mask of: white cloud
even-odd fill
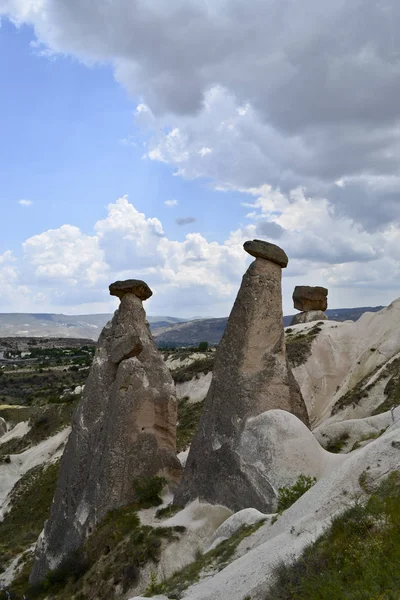
[[[178,205],[178,201],[175,199],[171,199],[173,200],[168,200],[164,201],[164,204],[169,207],[173,207]]]
[[[155,295],[145,306],[150,314],[222,316],[229,313],[243,274],[251,259],[243,250],[242,245],[246,239],[266,238],[277,242],[289,255],[289,267],[283,271],[284,309],[287,314],[293,312],[291,296],[295,284],[326,285],[329,289],[329,301],[333,307],[344,306],[385,304],[400,294],[398,248],[400,244],[400,230],[395,224],[380,232],[370,233],[360,230],[347,217],[335,218],[326,199],[310,200],[300,188],[288,195],[264,185],[261,189],[247,189],[247,205],[251,210],[248,224],[231,232],[223,243],[211,242],[199,233],[188,233],[182,241],[170,239],[166,234],[159,219],[147,216],[136,209],[125,196],[108,205],[106,216],[94,224],[94,234],[86,234],[73,225],[65,225],[29,238],[23,244],[23,258],[17,260],[9,250],[0,256],[0,284],[3,291],[1,303],[2,310],[44,311],[84,312],[83,307],[101,312],[110,311],[116,302],[108,296],[108,285],[112,280],[138,277],[147,280]]]
[[[33,201],[26,199],[22,199],[18,201],[18,204],[25,207],[29,207],[33,205]]]

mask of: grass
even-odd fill
[[[147,483],[143,480],[141,484],[142,501],[109,512],[88,538],[82,549],[72,553],[58,568],[50,572],[42,584],[34,589],[29,587],[28,578],[32,563],[28,563],[10,587],[13,600],[21,600],[23,593],[32,599],[52,598],[59,600],[82,600],[92,598],[100,600],[117,600],[139,581],[141,569],[149,563],[157,564],[160,558],[163,543],[179,539],[185,528],[179,526],[171,528],[160,527],[154,528],[140,524],[138,510],[159,503],[158,492],[161,478],[150,478]]]
[[[14,438],[0,445],[0,461],[11,454],[18,454],[54,435],[70,424],[72,416],[78,401],[75,399],[74,403],[57,405],[50,405],[45,407],[30,409],[29,423],[31,428],[27,434],[21,438]]]
[[[349,433],[345,432],[335,438],[331,439],[325,447],[325,451],[326,450],[332,453],[341,453],[341,452],[346,445],[350,437]]]
[[[211,355],[205,358],[195,361],[189,365],[177,369],[172,372],[172,376],[175,382],[175,383],[179,383],[189,381],[195,377],[201,374],[206,374],[213,370],[214,363],[215,359],[215,353],[212,353]]]
[[[378,432],[364,435],[358,440],[354,443],[351,449],[351,451],[355,450],[360,447],[364,441],[367,441],[374,440],[380,437],[386,430],[386,428],[383,428]]]
[[[0,523],[0,564],[3,569],[9,561],[35,543],[49,513],[57,482],[59,470],[59,463],[35,467],[26,473],[15,486],[11,494],[11,508]]]
[[[202,573],[209,571],[220,571],[231,562],[240,543],[247,537],[251,535],[261,527],[265,521],[261,521],[252,525],[244,525],[237,530],[229,539],[223,541],[215,548],[204,554],[201,554],[196,560],[177,572],[160,584],[152,586],[152,590],[147,593],[145,597],[151,597],[158,594],[164,594],[170,598],[175,598],[179,599],[184,591],[191,585],[195,583],[199,580]]]
[[[311,353],[311,347],[315,338],[322,329],[319,325],[315,325],[305,333],[300,333],[293,335],[291,334],[286,336],[286,350],[290,366],[294,368],[304,364],[308,359]],[[289,333],[288,329],[285,333]]]
[[[357,503],[340,516],[333,519],[330,529],[312,545],[308,547],[300,558],[293,564],[280,565],[276,571],[276,581],[264,600],[398,600],[400,596],[400,475],[396,472],[390,475],[370,497],[365,505]]]
[[[298,478],[296,482],[293,486],[287,487],[283,487],[279,488],[278,499],[278,512],[281,512],[287,509],[293,504],[313,486],[316,482],[316,477],[312,478],[308,476],[302,474]]]
[[[178,414],[177,437],[177,452],[184,451],[190,444],[197,429],[203,409],[203,402],[189,403],[189,397],[184,397],[178,401]]]

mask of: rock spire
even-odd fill
[[[34,584],[42,580],[50,569],[54,569],[72,552],[81,546],[88,534],[108,511],[135,501],[135,484],[140,478],[162,475],[175,484],[179,481],[181,469],[176,453],[176,428],[177,410],[173,380],[156,347],[151,335],[142,303],[152,292],[145,282],[130,280],[110,285],[110,293],[121,297],[121,303],[112,320],[103,329],[81,401],[73,417],[72,430],[61,461],[60,475],[49,518],[37,544],[34,564],[30,580]]]
[[[314,287],[308,286],[296,286],[293,295],[294,308],[302,312],[295,315],[290,325],[295,325],[301,323],[305,323],[327,319],[325,312],[327,308],[327,301],[328,291],[326,288],[318,286]]]
[[[256,258],[245,273],[225,331],[217,350],[212,382],[205,401],[203,414],[191,447],[182,480],[174,499],[175,504],[183,505],[197,497],[213,504],[222,504],[236,511],[250,506],[266,513],[273,508],[276,492],[266,477],[260,474],[256,460],[247,459],[242,450],[246,424],[253,418],[271,409],[281,409],[293,413],[308,425],[308,415],[301,393],[288,365],[282,321],[282,298],[281,285],[282,269],[288,262],[286,254],[278,246],[257,240],[244,243],[245,250]]]

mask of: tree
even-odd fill
[[[200,352],[206,352],[208,349],[208,343],[207,341],[203,341],[199,343],[198,350]]]

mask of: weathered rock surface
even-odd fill
[[[87,535],[108,511],[135,501],[135,481],[141,478],[161,475],[176,483],[181,474],[181,466],[176,456],[176,402],[173,380],[152,339],[141,300],[134,293],[126,292],[122,297],[120,306],[101,334],[92,367],[79,405],[73,417],[72,431],[62,459],[60,475],[49,518],[37,544],[34,566],[31,575],[31,582],[36,583],[83,543]]]
[[[250,266],[244,277],[223,337],[217,350],[212,382],[205,403],[198,431],[193,441],[182,480],[173,502],[183,505],[197,497],[213,504],[222,504],[236,511],[250,506],[266,513],[271,509],[271,499],[274,495],[266,478],[261,483],[255,482],[256,468],[243,462],[240,441],[248,419],[272,409],[281,409],[291,412],[308,425],[308,417],[305,405],[297,384],[287,363],[282,317],[281,268],[277,263],[258,258]]]
[[[288,258],[285,252],[278,246],[274,244],[261,240],[254,240],[245,242],[244,247],[245,251],[255,258],[262,258],[269,261],[273,262],[277,264],[283,268],[287,267],[288,262]]]
[[[7,425],[6,421],[2,418],[0,416],[0,437],[6,434],[7,432]]]
[[[118,281],[112,283],[109,287],[110,294],[118,297],[121,299],[125,294],[130,293],[136,296],[143,301],[146,300],[152,296],[152,292],[148,285],[142,280],[130,279],[132,280]]]
[[[295,315],[291,321],[291,325],[294,325],[316,321],[327,320],[327,317],[325,313],[319,310],[309,310],[311,311],[302,312]]]
[[[318,286],[314,287],[308,286],[296,286],[293,295],[294,308],[301,311],[325,311],[327,308],[327,299],[328,291],[326,288]]]

